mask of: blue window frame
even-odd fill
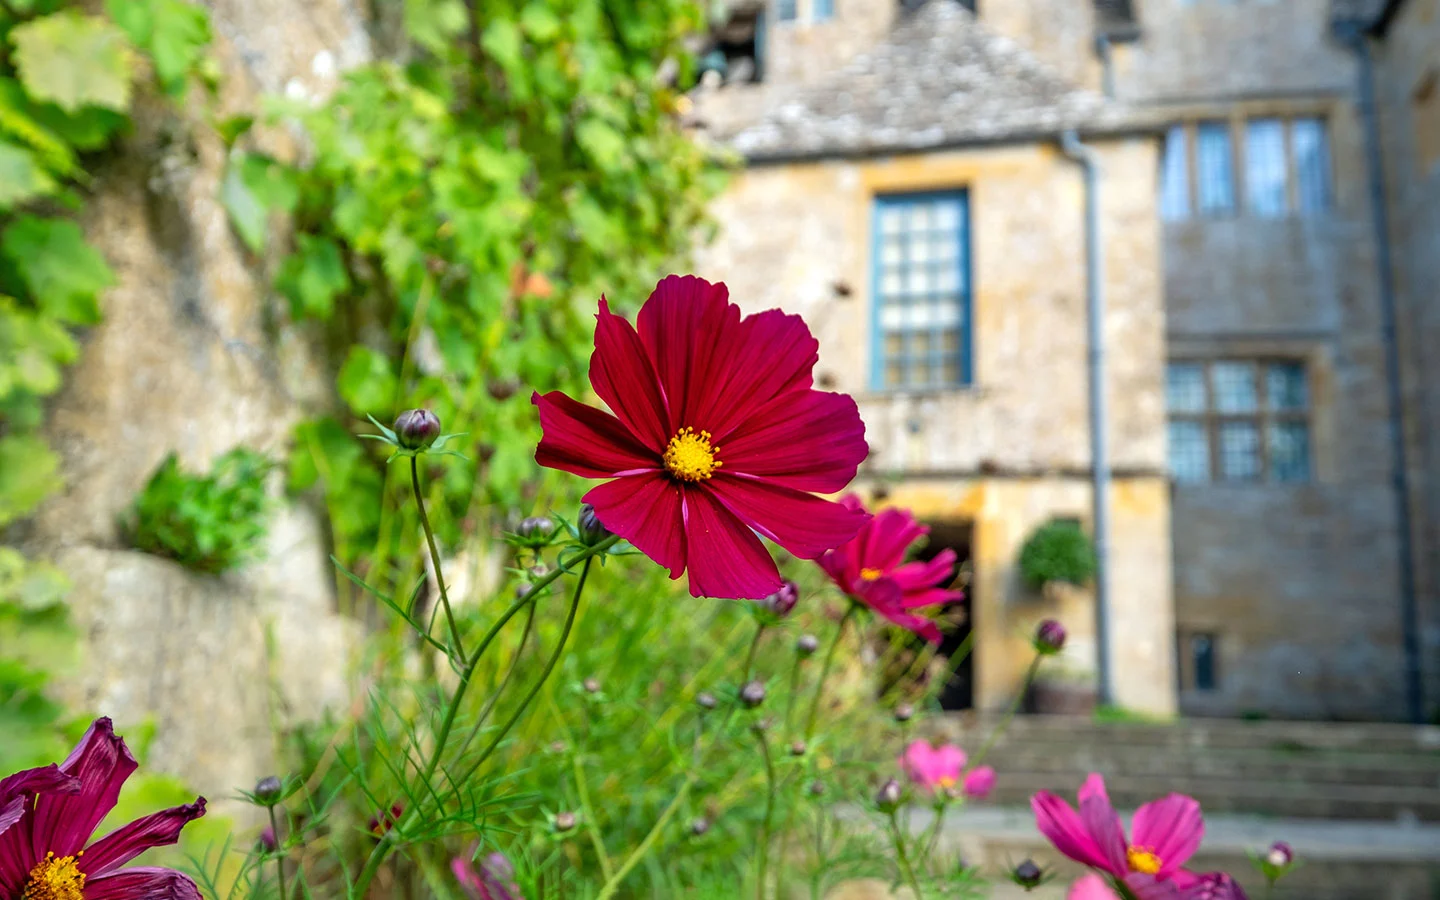
[[[1297,200],[1299,211],[1303,214],[1312,214],[1326,211],[1330,205],[1330,154],[1325,120],[1316,118],[1294,120],[1292,127],[1292,142],[1297,181]]]
[[[968,192],[956,191],[880,196],[875,200],[873,237],[872,384],[878,390],[933,389],[962,386],[971,383],[971,301]]]
[[[812,0],[812,20],[817,22],[822,21],[826,21],[834,18],[834,0]]]
[[[1284,123],[1279,119],[1252,119],[1246,124],[1245,159],[1245,178],[1248,210],[1256,216],[1276,218],[1285,216],[1288,210],[1288,170],[1286,156]]]
[[[1189,218],[1191,212],[1189,162],[1186,127],[1182,125],[1175,125],[1168,130],[1164,145],[1164,155],[1161,174],[1161,215],[1167,221],[1179,221]]]
[[[1173,361],[1167,365],[1166,391],[1169,469],[1177,484],[1268,482],[1273,483],[1303,483],[1312,480],[1311,403],[1305,362],[1299,360],[1228,359],[1209,361]]]
[[[1235,182],[1233,170],[1234,164],[1229,122],[1201,122],[1197,128],[1197,189],[1199,210],[1203,216],[1222,216],[1232,214],[1235,210]]]

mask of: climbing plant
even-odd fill
[[[690,63],[680,41],[704,22],[693,0],[495,0],[406,0],[393,53],[347,74],[335,95],[318,107],[303,99],[274,102],[271,117],[301,125],[312,146],[304,164],[290,168],[254,151],[235,153],[223,195],[238,234],[258,254],[271,241],[266,226],[275,211],[293,214],[297,234],[274,282],[294,318],[310,322],[328,338],[337,399],[335,415],[301,424],[288,476],[291,489],[323,488],[339,555],[345,562],[391,583],[418,566],[414,523],[391,521],[398,503],[372,504],[385,479],[382,452],[355,439],[368,414],[386,421],[403,407],[427,405],[468,437],[454,446],[485,471],[462,465],[435,469],[436,526],[447,544],[485,528],[486,516],[510,513],[545,489],[529,459],[538,433],[528,387],[583,389],[596,303],[603,289],[615,305],[633,310],[663,274],[676,266],[704,223],[704,203],[717,187],[721,172],[681,130],[676,114]]]

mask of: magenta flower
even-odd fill
[[[847,596],[868,606],[886,619],[935,643],[941,641],[941,632],[934,622],[912,611],[950,603],[963,599],[964,593],[943,588],[954,578],[956,556],[948,547],[928,562],[904,562],[910,545],[930,532],[928,527],[918,523],[908,510],[888,509],[876,514],[863,524],[853,539],[820,557],[818,564]],[[862,502],[851,494],[840,501],[845,507],[858,513],[865,512]]]
[[[1119,896],[1106,883],[1099,875],[1091,873],[1084,876],[1075,882],[1067,893],[1066,900],[1120,900]]]
[[[467,855],[455,857],[451,865],[453,874],[474,900],[523,900],[514,879],[514,867],[503,854],[496,852],[490,854],[476,864],[472,860],[476,851],[474,846]]]
[[[187,876],[165,867],[121,867],[147,849],[176,843],[185,824],[205,814],[205,799],[149,815],[119,828],[86,847],[95,829],[114,806],[123,782],[137,769],[136,761],[107,718],[96,719],[63,764],[22,772],[0,781],[0,897],[21,900],[133,900],[138,897],[171,900],[201,900],[199,890]]]
[[[926,740],[916,740],[907,747],[900,761],[903,769],[912,782],[925,791],[933,793],[938,790],[947,790],[960,785],[963,771],[967,758],[963,750],[951,743],[934,748]]]
[[[995,770],[989,766],[979,766],[966,774],[962,786],[963,793],[968,797],[974,799],[984,799],[992,792],[996,784],[997,778]]]
[[[582,405],[559,391],[534,396],[544,434],[535,456],[538,463],[589,478],[612,479],[585,494],[602,524],[678,577],[688,569],[691,595],[761,600],[782,588],[778,569],[756,534],[769,538],[796,556],[810,560],[853,537],[865,519],[864,512],[813,496],[844,489],[869,451],[856,404],[848,395],[812,390],[812,370],[818,358],[818,345],[801,318],[773,310],[743,317],[724,286],[689,276],[662,279],[637,315],[638,331],[601,300],[589,381],[613,414]]]

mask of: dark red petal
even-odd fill
[[[728,301],[728,291],[724,283],[712,284],[698,277],[670,275],[661,280],[637,315],[637,329],[665,393],[672,416],[672,426],[710,427],[695,421],[694,416],[703,410],[703,402],[717,379],[723,377],[726,361],[716,353],[724,348],[720,336],[733,334],[740,323],[740,309]]]
[[[607,529],[627,540],[653,561],[669,570],[672,579],[678,579],[686,567],[687,553],[686,540],[682,517],[682,489],[667,476],[655,472],[618,478],[594,488],[585,495],[584,500],[594,506],[597,517]]]
[[[718,455],[728,473],[763,476],[779,484],[799,490],[829,493],[843,489],[853,478],[869,451],[864,437],[865,429],[854,400],[847,395],[815,391],[799,391],[785,394],[742,422],[720,444]]]
[[[614,477],[620,473],[659,468],[659,455],[645,449],[615,416],[577,402],[561,392],[554,391],[544,395],[532,394],[532,402],[538,409],[543,435],[536,452],[536,460],[540,465],[591,478]]]
[[[89,847],[79,861],[82,871],[90,878],[103,876],[149,849],[178,842],[183,826],[205,814],[206,800],[200,796],[195,803],[175,807],[152,814],[120,827]]]
[[[657,454],[662,452],[678,426],[672,424],[656,373],[638,335],[627,320],[610,312],[606,298],[600,300],[595,337],[595,349],[590,361],[590,380],[597,394],[642,444]]]
[[[20,794],[32,794],[46,792],[77,793],[80,788],[79,780],[60,771],[59,766],[53,763],[46,766],[23,770],[0,780],[0,804],[6,803]]]
[[[873,568],[888,573],[901,564],[910,545],[928,532],[928,527],[918,524],[909,510],[897,509],[887,509],[876,513],[857,537],[857,561],[861,568]]]
[[[17,796],[7,803],[0,804],[0,836],[22,818],[28,798]]]
[[[770,310],[742,319],[738,325],[713,336],[715,365],[697,394],[700,398],[687,414],[693,421],[684,423],[693,427],[708,429],[722,445],[748,417],[765,406],[781,393],[808,390],[812,384],[811,372],[818,357],[818,344],[800,317]]]
[[[749,527],[732,513],[706,488],[685,490],[685,523],[691,596],[727,599],[761,599],[779,590],[782,584],[777,567],[759,539]]]
[[[172,869],[156,867],[133,867],[102,876],[87,879],[84,889],[84,900],[202,900],[202,896],[194,882],[187,876]]]
[[[849,540],[866,521],[866,515],[848,509],[840,504],[763,480],[739,477],[721,472],[716,474],[707,484],[725,507],[742,521],[800,558],[813,559]]]
[[[53,852],[58,856],[72,856],[82,849],[99,824],[115,805],[121,786],[138,765],[122,738],[115,735],[110,718],[98,718],[89,728],[75,749],[60,766],[61,771],[81,780],[80,790],[72,794],[50,793],[37,795],[33,811],[29,816],[31,847],[35,859],[43,858],[45,852]]]

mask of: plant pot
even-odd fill
[[[1034,713],[1045,715],[1091,715],[1097,707],[1097,691],[1093,685],[1049,682],[1037,682],[1032,686],[1029,706]]]

